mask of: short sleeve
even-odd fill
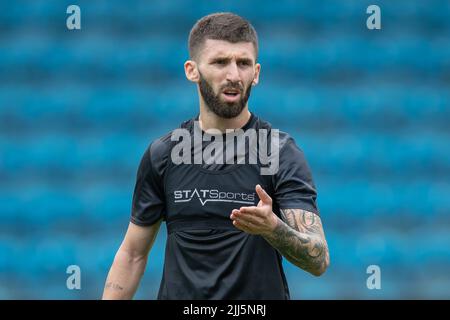
[[[277,173],[272,176],[274,189],[274,200],[280,209],[303,209],[314,213],[319,214],[318,206],[316,202],[317,194],[310,169],[305,158],[303,151],[300,150],[292,137],[289,137],[280,151],[279,169]]]
[[[131,222],[138,225],[143,226],[151,225],[158,221],[160,218],[165,217],[165,201],[162,172],[160,171],[161,164],[157,163],[160,156],[156,154],[157,150],[150,145],[145,152],[140,162],[137,174],[132,203]]]

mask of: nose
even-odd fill
[[[233,82],[239,82],[240,80],[240,76],[238,67],[236,63],[234,61],[228,65],[227,71],[227,75],[226,77],[228,81]]]

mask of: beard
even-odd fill
[[[242,111],[246,105],[250,95],[251,89],[251,83],[245,89],[237,82],[229,82],[225,85],[220,88],[218,94],[215,93],[212,87],[200,72],[200,78],[199,87],[201,95],[208,109],[218,116],[223,118],[230,119],[235,117],[239,115]],[[220,99],[220,94],[225,89],[238,89],[240,92],[240,99],[235,102],[225,102]]]

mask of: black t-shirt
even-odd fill
[[[145,226],[152,225],[162,217],[166,222],[168,236],[166,244],[164,270],[157,299],[290,299],[289,291],[282,265],[282,256],[261,236],[247,234],[234,227],[230,218],[231,211],[242,206],[256,206],[259,200],[255,190],[256,184],[260,184],[273,199],[273,212],[280,217],[280,209],[298,208],[319,214],[316,202],[316,192],[311,173],[303,153],[297,146],[293,138],[284,132],[279,131],[279,164],[278,171],[271,175],[261,175],[261,169],[264,165],[260,162],[243,164],[237,163],[236,153],[233,163],[226,162],[226,151],[223,152],[224,164],[194,164],[177,164],[172,161],[171,153],[178,141],[171,141],[173,130],[167,134],[152,142],[145,152],[139,166],[133,198],[131,221],[138,225]],[[251,113],[251,117],[242,130],[255,129],[265,129],[270,143],[271,124]],[[199,118],[197,117],[183,122],[179,128],[187,129],[192,138],[197,129],[202,134],[207,134],[193,124]],[[202,142],[203,151],[212,142]],[[197,152],[192,143],[191,153]]]

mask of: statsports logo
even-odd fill
[[[255,193],[232,192],[220,191],[217,189],[196,189],[182,190],[174,190],[174,202],[177,203],[181,202],[200,201],[202,206],[209,202],[229,202],[234,203],[254,205],[255,197]]]

